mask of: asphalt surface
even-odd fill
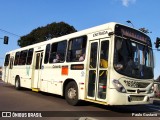
[[[44,120],[44,119],[49,120],[103,120],[124,119],[129,120],[127,119],[134,120],[144,120],[149,119],[156,120],[160,120],[160,106],[159,104],[142,105],[130,106],[106,106],[88,102],[84,102],[79,106],[72,106],[67,103],[63,97],[47,93],[40,92],[38,93],[30,91],[32,90],[27,89],[23,89],[19,91],[14,88],[14,86],[3,83],[0,79],[0,120],[3,119],[7,119],[5,120],[12,119],[33,119],[33,120],[37,119]],[[11,114],[12,118],[8,117],[5,117],[9,114]],[[151,117],[152,114],[155,117]],[[32,118],[34,117],[39,117],[37,118]],[[159,117],[156,117],[156,115],[159,116]],[[2,115],[4,116],[2,119]],[[10,113],[5,113],[8,112]]]
[[[153,103],[155,105],[159,105],[160,107],[160,98],[154,98]]]

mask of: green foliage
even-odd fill
[[[146,34],[150,33],[149,30],[143,27],[144,28],[140,28],[139,30]]]
[[[28,34],[24,36],[20,37],[22,38],[18,40],[18,45],[21,47],[23,47],[37,43],[48,40],[52,38],[58,37],[72,33],[78,31],[72,26],[68,25],[68,24],[63,22],[59,22],[59,23],[54,22],[52,23],[47,25],[43,27],[39,27],[33,30]]]

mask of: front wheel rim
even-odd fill
[[[76,99],[77,93],[76,95],[76,90],[74,88],[70,88],[68,91],[68,98],[72,99]]]

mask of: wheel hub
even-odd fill
[[[70,88],[68,91],[68,97],[71,99],[75,99],[76,97],[76,90],[74,88]]]

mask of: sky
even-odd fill
[[[63,21],[75,27],[78,31],[110,22],[116,22],[124,24],[132,27],[133,26],[125,21],[130,20],[134,26],[134,28],[138,29],[144,27],[146,28],[151,32],[147,34],[151,37],[153,46],[155,59],[154,78],[156,79],[160,74],[160,51],[156,51],[154,43],[157,37],[160,37],[160,18],[159,14],[160,10],[159,6],[160,4],[160,0],[0,0],[0,38],[2,38],[5,36],[9,36],[9,44],[7,45],[3,44],[3,39],[0,39],[0,66],[3,65],[4,58],[6,52],[19,48],[17,44],[17,40],[22,36],[30,33],[34,29],[38,27],[44,26],[53,22],[59,22]],[[7,31],[14,34],[14,35],[8,33],[3,31],[3,30]]]

